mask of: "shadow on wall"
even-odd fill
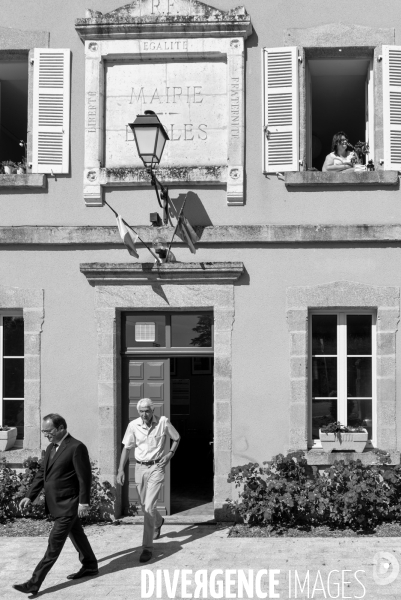
[[[213,225],[198,195],[191,191],[191,192],[179,194],[177,198],[172,198],[171,203],[176,211],[170,211],[170,216],[175,218],[182,206],[186,196],[188,197],[185,205],[184,214],[192,226],[208,226]]]

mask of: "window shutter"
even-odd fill
[[[297,47],[285,47],[283,48],[263,48],[263,72],[264,116],[263,120],[264,130],[264,172],[274,172],[299,171],[299,104]]]
[[[383,128],[384,150],[384,168],[387,170],[401,170],[401,46],[383,46]]]
[[[35,48],[34,54],[33,97],[32,146],[32,173],[69,173],[70,106],[70,49]]]

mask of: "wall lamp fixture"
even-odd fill
[[[144,115],[138,115],[134,122],[129,124],[134,136],[139,156],[151,178],[151,184],[155,189],[159,205],[163,211],[163,221],[164,225],[168,225],[168,209],[170,200],[167,187],[162,184],[155,174],[154,168],[159,165],[164,149],[165,143],[169,138],[157,115],[152,110],[146,110]]]

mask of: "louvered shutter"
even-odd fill
[[[383,128],[384,150],[384,169],[389,170],[401,170],[401,46],[383,46]]]
[[[274,172],[299,171],[299,100],[297,47],[285,47],[283,48],[263,48],[263,83],[264,105],[264,172]]]
[[[35,48],[34,53],[33,99],[32,142],[32,173],[69,173],[70,109],[70,49],[49,49]]]

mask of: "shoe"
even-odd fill
[[[36,594],[39,592],[39,588],[33,584],[32,585],[31,581],[27,581],[27,582],[21,584],[17,584],[11,585],[14,589],[23,593],[30,594]]]
[[[152,557],[152,553],[150,550],[144,549],[141,554],[139,560],[139,562],[143,563],[149,561]]]
[[[67,579],[71,580],[86,577],[90,577],[98,575],[99,573],[98,569],[90,569],[83,567],[78,572],[71,574],[67,576]]]
[[[153,539],[155,540],[159,538],[160,537],[161,529],[162,525],[163,527],[164,522],[164,518],[162,518],[162,520],[161,525],[157,528],[155,528]]]

